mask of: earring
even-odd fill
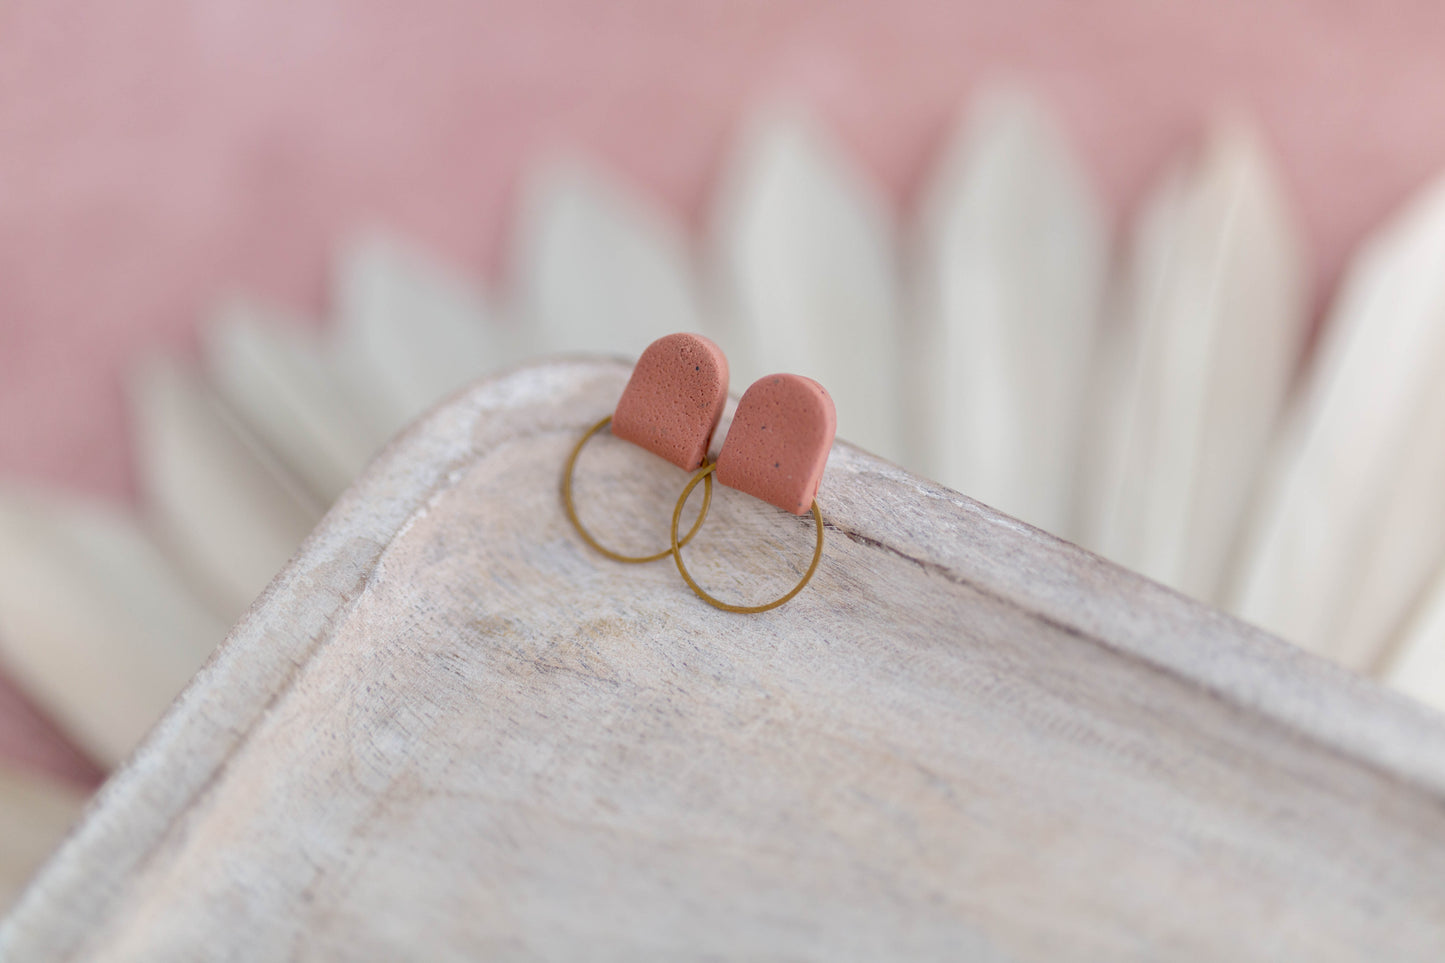
[[[582,524],[575,509],[572,486],[576,463],[585,444],[610,425],[612,435],[635,444],[690,472],[704,464],[713,433],[718,425],[727,398],[728,364],[719,346],[700,335],[681,333],[662,337],[648,346],[639,359],[613,413],[592,426],[575,445],[567,461],[562,482],[562,496],[567,517],[586,544],[608,558],[625,563],[643,563],[663,559],[694,536],[706,517],[712,494],[710,475],[701,511],[691,530],[679,541],[674,523],[673,547],[647,556],[627,556],[603,546]]]
[[[764,377],[748,388],[740,401],[716,463],[705,466],[689,480],[676,504],[671,523],[671,552],[683,579],[701,599],[720,609],[740,613],[759,613],[781,606],[797,595],[808,584],[820,563],[824,538],[823,520],[815,498],[836,431],[836,409],[825,389],[815,381],[798,375],[781,374]],[[787,593],[771,602],[753,606],[734,605],[715,598],[700,587],[687,570],[680,549],[701,525],[700,520],[683,540],[678,538],[679,519],[690,495],[699,482],[710,481],[714,474],[722,485],[750,494],[795,515],[813,514],[816,531],[816,543],[811,563],[800,581]]]

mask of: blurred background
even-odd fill
[[[571,348],[633,356],[652,337],[681,328],[708,332],[735,358],[734,391],[772,368],[814,374],[839,398],[839,435],[1437,705],[1445,700],[1445,204],[1445,8],[1426,2],[862,2],[136,2],[113,6],[14,0],[0,4],[0,891],[18,884],[379,444],[449,389],[504,364]]]

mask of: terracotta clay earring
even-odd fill
[[[816,495],[836,431],[836,411],[830,396],[819,383],[799,375],[779,374],[762,378],[747,389],[740,401],[716,464],[703,467],[687,484],[676,504],[671,527],[671,551],[681,576],[699,597],[717,608],[740,613],[759,613],[778,607],[795,597],[809,582],[821,561],[824,529]],[[710,481],[714,473],[721,485],[741,491],[798,516],[812,512],[816,530],[816,543],[810,566],[793,589],[772,602],[753,606],[735,605],[716,599],[699,586],[687,570],[680,549],[701,525],[699,521],[683,540],[678,537],[679,521],[688,497],[699,482]]]
[[[681,333],[666,336],[652,343],[641,355],[612,415],[592,426],[578,441],[567,460],[562,481],[562,496],[567,516],[582,539],[595,550],[612,560],[628,563],[643,563],[665,558],[694,536],[706,517],[712,494],[710,476],[701,511],[691,530],[679,541],[674,523],[673,547],[647,556],[626,556],[604,546],[582,525],[574,505],[572,483],[577,460],[586,443],[610,425],[612,435],[635,444],[688,471],[696,471],[704,462],[727,398],[729,370],[725,356],[716,344],[700,335]]]

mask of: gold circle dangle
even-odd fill
[[[815,522],[816,538],[814,551],[809,567],[798,583],[784,595],[768,603],[750,606],[728,603],[709,594],[692,578],[685,565],[680,549],[696,534],[702,523],[711,494],[712,477],[717,464],[705,466],[690,479],[677,501],[671,523],[671,553],[683,579],[699,598],[718,609],[741,614],[754,614],[768,611],[784,604],[801,592],[814,575],[821,561],[824,538],[823,520],[815,498],[810,509]],[[704,511],[684,538],[678,539],[680,519],[687,500],[699,482],[706,482]]]
[[[575,508],[572,485],[576,464],[582,450],[591,439],[610,425],[613,416],[607,416],[591,427],[579,440],[573,448],[567,460],[562,480],[562,496],[566,515],[577,532],[587,545],[604,556],[615,561],[632,564],[646,563],[659,560],[674,554],[679,546],[687,544],[700,529],[708,513],[712,496],[712,479],[708,477],[703,503],[698,517],[682,540],[677,538],[678,516],[674,515],[671,547],[650,555],[640,556],[628,556],[615,551],[601,544],[582,523]]]

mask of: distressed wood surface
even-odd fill
[[[828,525],[826,555],[813,585],[786,607],[758,617],[720,613],[692,597],[669,563],[622,567],[589,552],[565,523],[557,481],[569,445],[614,403],[628,371],[621,363],[577,360],[521,369],[458,394],[393,443],[337,505],[119,773],[0,930],[4,960],[928,958],[986,960],[1438,960],[1445,945],[1445,726],[1434,714],[1230,619],[842,443],[835,448],[819,497]],[[789,582],[807,561],[811,524],[724,489],[687,558],[716,594],[756,600]],[[682,473],[635,448],[605,437],[586,450],[576,491],[586,520],[625,551],[660,541]]]

